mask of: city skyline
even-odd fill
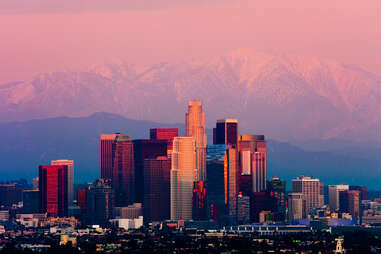
[[[65,0],[0,0],[0,7],[0,75],[0,253],[247,253],[381,253],[381,43],[380,0],[334,0],[308,1],[300,0],[278,2],[251,0]]]

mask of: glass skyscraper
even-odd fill
[[[44,166],[39,166],[39,185],[40,195],[41,213],[47,213],[51,217],[66,217],[68,214],[68,167],[65,165],[48,165]]]
[[[202,109],[202,102],[198,100],[191,100],[188,105],[188,111],[185,118],[186,130],[186,136],[195,138],[196,144],[196,169],[197,167],[196,181],[205,181],[206,169],[206,148],[207,140],[205,132],[205,115]]]
[[[192,137],[174,137],[173,148],[171,171],[171,220],[177,220],[181,219],[188,220],[192,220],[192,208],[193,186],[196,175],[196,140]]]

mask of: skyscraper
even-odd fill
[[[144,159],[144,191],[143,214],[144,222],[161,221],[170,219],[170,178],[171,162],[168,158],[163,156],[158,156],[160,157],[149,159]]]
[[[68,207],[73,206],[74,194],[74,161],[72,160],[52,160],[51,163],[51,165],[66,165],[68,168]]]
[[[330,185],[328,186],[329,200],[329,205],[331,210],[334,211],[339,210],[340,208],[340,199],[339,201],[340,195],[338,194],[342,191],[345,191],[349,189],[349,186],[347,185]]]
[[[305,218],[305,203],[306,203],[304,195],[301,193],[289,193],[288,196],[288,220],[293,221],[291,220],[296,220]]]
[[[360,191],[360,204],[362,200],[368,200],[368,191],[366,186],[349,186],[349,190],[356,190]]]
[[[229,218],[232,223],[236,222],[237,218],[237,208],[238,186],[238,153],[236,148],[228,147],[226,151],[227,166],[224,173],[225,179],[225,200],[227,200],[228,209],[229,213]]]
[[[206,166],[207,168],[207,209],[208,217],[216,221],[222,221],[227,215],[226,209],[227,205],[225,202],[225,175],[226,149],[227,147],[224,143],[219,145],[208,145],[207,148]]]
[[[120,133],[116,133],[114,134],[101,134],[100,137],[100,166],[101,174],[100,174],[102,179],[110,179],[112,178],[113,170],[113,166],[112,147],[116,137],[120,135]]]
[[[40,196],[41,212],[44,213],[46,212],[50,217],[63,217],[67,216],[68,212],[68,166],[64,165],[49,165],[45,166],[39,166],[39,184]]]
[[[238,137],[238,121],[235,119],[220,119],[222,120],[217,120],[216,126],[217,127],[213,129],[213,144],[218,144],[237,145]]]
[[[265,152],[256,152],[252,153],[252,179],[253,183],[252,184],[253,188],[253,192],[261,192],[266,190],[267,171],[266,154]]]
[[[270,181],[269,179],[267,186],[267,190],[270,194],[270,196],[274,197],[275,201],[275,206],[274,215],[276,220],[284,220],[285,216],[286,203],[285,201],[286,185],[286,181],[284,180],[279,179],[278,177],[274,175]]]
[[[300,193],[304,194],[304,197],[306,201],[306,213],[308,214],[314,209],[322,207],[322,206],[324,202],[324,193],[322,193],[322,183],[318,180],[320,179],[314,179],[310,177],[306,177],[303,176],[299,177],[295,178],[297,179],[292,180],[292,191],[295,193]]]
[[[202,102],[198,100],[191,100],[188,105],[188,111],[185,118],[186,130],[186,136],[195,138],[196,144],[196,166],[197,170],[196,181],[206,181],[206,150],[207,140],[205,132],[205,115],[202,109]]]
[[[173,141],[174,137],[180,136],[178,134],[178,128],[152,128],[154,129],[150,129],[150,139],[157,140],[167,140],[168,144],[167,145],[167,155],[168,159],[171,159],[173,148]]]
[[[108,220],[112,218],[113,204],[114,203],[113,199],[114,197],[112,188],[107,181],[103,180],[104,179],[100,179],[95,181],[92,185],[88,187],[86,194],[86,215],[85,220],[87,224],[95,224],[103,226],[107,224]]]
[[[358,219],[360,215],[360,191],[358,190],[344,190],[346,191],[342,191],[339,193],[340,211],[342,212],[349,213],[351,214],[353,219]]]
[[[127,206],[130,204],[134,203],[135,174],[134,163],[134,145],[129,136],[127,135],[119,135],[115,138],[115,142],[112,144],[113,171],[112,178],[112,185],[115,196],[115,206]]]
[[[174,137],[171,170],[171,219],[176,220],[181,219],[188,220],[192,220],[192,207],[193,185],[195,180],[196,166],[196,140],[192,137]]]
[[[134,159],[135,181],[134,185],[135,187],[135,198],[134,202],[139,203],[143,203],[144,197],[144,160],[150,158],[155,158],[158,156],[167,156],[167,150],[168,140],[154,140],[150,139],[148,140],[133,140],[134,153]]]

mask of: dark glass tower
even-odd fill
[[[213,129],[213,143],[216,144],[237,145],[238,135],[238,121],[235,119],[220,119],[222,120],[218,120],[216,124],[216,128]]]
[[[167,140],[133,140],[134,152],[134,158],[135,180],[135,203],[143,203],[144,197],[144,160],[147,159],[155,158],[159,156],[167,156],[167,144],[168,144]]]
[[[144,193],[143,212],[143,216],[145,223],[155,221],[161,221],[170,219],[170,176],[171,162],[168,158],[163,156],[160,156],[154,159],[144,159]]]
[[[101,179],[96,181],[86,190],[86,213],[85,222],[88,224],[105,226],[112,217],[113,206],[114,200],[113,201],[114,196],[112,188],[107,181]]]
[[[206,164],[207,174],[207,207],[208,217],[216,221],[221,221],[226,219],[227,213],[227,199],[225,203],[225,184],[224,179],[226,155],[225,156],[227,146],[224,144],[220,145],[208,145],[207,148]]]
[[[128,206],[134,202],[134,188],[135,180],[134,157],[134,145],[129,136],[127,135],[118,135],[115,140],[112,147],[113,169],[112,180],[112,184],[113,190],[115,194],[115,206]]]

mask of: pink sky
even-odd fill
[[[24,0],[3,0],[0,6],[0,82],[25,79],[39,72],[54,71],[82,68],[112,58],[121,58],[133,63],[146,63],[187,58],[208,57],[223,54],[238,48],[252,48],[257,51],[265,51],[306,55],[328,58],[359,66],[381,75],[381,0],[360,1],[356,0],[322,0],[318,1],[292,0],[287,1],[227,0],[220,4],[209,4],[189,6],[182,1],[166,0],[156,0],[155,5],[149,0],[142,0],[139,5],[130,6],[120,5],[121,0],[113,0],[114,6],[110,6],[110,1],[96,0],[93,6],[86,0],[79,11],[74,7],[78,1],[68,0],[64,9],[53,5],[46,7],[47,0],[39,0],[40,5],[32,6],[26,5]]]

